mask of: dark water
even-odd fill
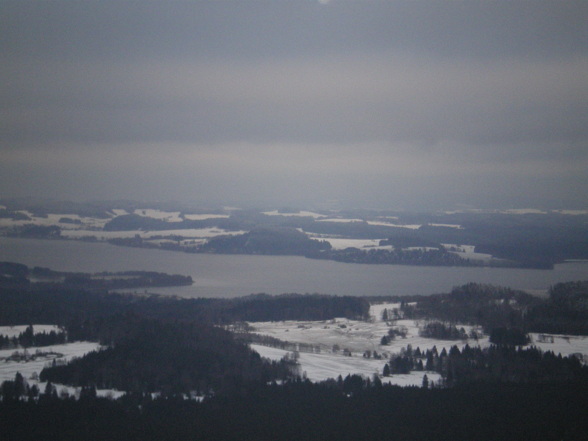
[[[573,262],[557,265],[554,270],[407,266],[393,265],[368,265],[352,264],[285,256],[205,255],[135,248],[118,247],[102,243],[88,243],[77,241],[64,241],[0,238],[0,261],[13,261],[32,266],[48,267],[55,270],[93,272],[106,271],[148,270],[193,276],[195,283],[190,287],[156,288],[149,291],[186,297],[232,297],[264,292],[270,294],[293,293],[318,293],[356,296],[429,294],[448,291],[454,286],[470,282],[488,283],[526,290],[535,293],[545,292],[552,284],[563,281],[588,280],[588,262]]]

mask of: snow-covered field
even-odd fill
[[[180,222],[183,220],[180,216],[181,213],[179,211],[173,212],[169,212],[163,211],[156,209],[135,209],[134,214],[145,217],[161,220],[168,222]]]
[[[129,214],[125,209],[113,209],[109,211],[110,218],[99,218],[85,217],[74,214],[49,214],[45,216],[35,216],[32,212],[25,210],[17,211],[31,218],[27,220],[16,220],[8,218],[0,218],[0,228],[6,228],[17,227],[29,224],[33,224],[41,226],[59,226],[63,230],[62,235],[67,237],[76,238],[93,235],[98,237],[98,235],[105,238],[122,237],[127,237],[127,235],[136,233],[135,231],[115,232],[104,232],[100,231],[112,218]],[[156,209],[135,209],[133,214],[172,223],[182,222],[184,219],[189,220],[200,220],[224,218],[228,218],[229,214],[183,214],[179,211],[169,212]],[[184,232],[190,235],[192,230],[173,230]],[[114,236],[115,233],[125,234],[123,236]],[[70,220],[65,222],[59,222],[64,218]],[[101,235],[101,233],[110,233],[110,235]]]
[[[331,378],[336,379],[340,374],[343,378],[350,374],[357,374],[371,379],[374,374],[378,374],[383,383],[388,383],[403,386],[421,386],[424,373],[430,381],[438,382],[441,377],[437,372],[424,371],[386,377],[381,377],[383,367],[387,360],[382,359],[366,358],[354,356],[350,357],[341,354],[319,353],[321,354],[300,352],[297,357],[300,365],[300,374],[314,382],[323,381]],[[289,353],[285,350],[257,345],[250,346],[263,357],[273,360],[279,360]]]
[[[362,219],[352,218],[344,218],[340,217],[336,218],[331,218],[325,217],[317,220],[317,222],[324,222],[347,223],[365,223],[369,225],[391,227],[396,228],[419,229],[421,226],[421,224],[399,224],[383,221],[367,221]]]
[[[321,222],[325,222],[346,223],[361,223],[365,222],[365,221],[361,219],[343,218],[323,218],[316,221]]]
[[[423,225],[419,224],[397,224],[385,222],[375,221],[367,221],[367,224],[371,225],[380,226],[384,226],[397,228],[416,229],[414,230],[418,229]]]
[[[100,240],[105,240],[117,238],[129,238],[140,237],[143,239],[149,239],[156,236],[178,236],[187,239],[207,239],[218,236],[225,235],[234,235],[243,234],[247,231],[229,231],[217,228],[201,228],[199,229],[181,229],[167,230],[145,231],[141,230],[121,231],[110,231],[74,230],[62,230],[61,235],[68,238],[77,239],[93,236]]]
[[[573,336],[549,334],[530,333],[531,345],[535,346],[545,352],[550,351],[563,356],[568,356],[574,354],[581,354],[584,362],[588,362],[588,336]]]
[[[492,260],[493,256],[490,254],[483,253],[479,253],[475,252],[475,245],[445,244],[441,244],[445,249],[458,255],[463,258],[468,259],[486,261]]]
[[[130,214],[125,209],[112,209],[108,214],[112,217],[103,219],[86,217],[82,217],[76,214],[49,214],[44,217],[34,216],[31,212],[24,210],[19,212],[28,216],[30,220],[16,220],[8,218],[0,218],[0,228],[10,228],[33,224],[41,226],[58,226],[61,230],[61,236],[70,239],[94,238],[98,240],[104,240],[139,237],[147,241],[155,236],[168,236],[172,235],[193,241],[188,244],[202,243],[211,238],[222,235],[232,235],[243,234],[247,231],[229,231],[219,228],[203,228],[160,230],[154,231],[135,230],[125,231],[103,231],[104,226],[114,217]],[[141,208],[134,210],[134,214],[141,216],[164,221],[171,224],[178,223],[184,220],[198,220],[228,218],[229,214],[183,214],[179,211],[169,212],[156,209]],[[59,222],[65,218],[70,220],[65,222]]]
[[[429,339],[419,336],[419,322],[412,320],[383,321],[382,316],[385,308],[390,315],[400,305],[391,303],[373,304],[370,309],[371,321],[358,321],[340,318],[334,320],[318,321],[249,322],[255,334],[270,336],[294,344],[309,344],[313,346],[312,352],[302,347],[298,347],[300,370],[313,382],[350,374],[357,374],[371,377],[375,373],[382,374],[384,366],[392,354],[400,353],[408,344],[423,351],[435,346],[440,353],[444,347],[448,351],[454,344],[463,349],[465,345],[486,347],[490,345],[488,337],[484,336],[478,340],[458,341]],[[531,344],[545,351],[552,351],[566,356],[572,354],[582,354],[584,360],[588,360],[588,337],[530,334]],[[441,378],[434,372],[413,372],[408,375],[394,375],[390,377],[381,377],[382,381],[400,385],[421,385],[423,374],[427,374],[430,381],[437,381]],[[264,357],[275,360],[280,359],[290,352],[285,350],[255,344],[251,346]],[[390,327],[401,328],[406,331],[406,338],[398,337],[385,346],[380,344],[382,336],[387,335]],[[368,358],[364,357],[365,351],[371,351],[372,357]],[[473,327],[464,325],[465,331],[469,333]],[[373,358],[374,350],[380,355],[381,359]],[[481,329],[476,328],[477,333],[481,335]]]
[[[272,211],[268,211],[261,213],[269,216],[273,216],[296,217],[311,217],[315,219],[323,218],[326,216],[321,214],[313,212],[307,211],[302,211],[291,213],[284,213],[278,211],[278,210],[274,210]]]
[[[14,379],[17,372],[21,374],[30,386],[37,385],[40,391],[44,391],[47,382],[39,382],[39,375],[45,366],[50,364],[54,361],[59,362],[67,362],[77,357],[81,357],[90,352],[101,349],[99,344],[90,342],[74,342],[65,344],[45,347],[18,348],[0,350],[0,384],[5,381]],[[72,396],[78,396],[81,388],[55,384],[58,395],[65,394]],[[26,325],[15,327],[0,327],[0,335],[12,336],[14,333],[19,334],[18,329],[24,330]],[[107,396],[117,398],[125,392],[110,390],[97,390],[98,396]],[[35,333],[59,329],[54,325],[33,325]]]
[[[227,214],[228,215],[222,214],[184,214],[184,218],[187,220],[200,220],[215,219],[228,218],[231,217]]]
[[[110,220],[110,218],[100,219],[101,218],[82,217],[76,214],[49,214],[45,217],[37,217],[27,211],[20,211],[20,212],[29,216],[30,220],[16,220],[8,218],[0,218],[0,227],[5,228],[17,227],[30,224],[33,224],[41,226],[58,226],[62,228],[72,229],[83,228],[91,230],[94,229],[102,229],[106,223]],[[63,217],[79,223],[60,222]]]
[[[459,229],[463,229],[464,228],[460,225],[454,224],[447,224],[433,223],[429,223],[428,226],[438,227],[449,228]]]
[[[0,350],[0,382],[7,380],[13,380],[16,372],[19,372],[28,380],[38,376],[45,366],[53,362],[53,360],[60,361],[68,361],[75,357],[80,357],[92,351],[98,350],[100,347],[98,343],[84,342],[74,342],[65,344],[45,347],[33,347],[25,349],[21,348],[15,349],[6,349]],[[22,356],[23,360],[17,361],[9,359],[17,352]],[[34,356],[39,353],[50,353],[50,355],[44,356]],[[31,358],[27,361],[24,360],[26,354]],[[3,332],[1,327],[0,332]]]
[[[332,248],[332,249],[341,250],[351,247],[361,249],[385,249],[392,250],[394,246],[379,246],[380,239],[354,239],[334,237],[320,235],[308,234],[309,237],[316,240],[325,241],[329,242]]]
[[[547,211],[531,208],[521,208],[519,209],[511,209],[501,210],[501,213],[510,214],[520,214],[518,215],[527,214],[547,214]]]
[[[588,214],[588,210],[555,210],[555,212],[557,212],[561,214],[572,215],[586,215]]]

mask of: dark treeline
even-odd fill
[[[241,234],[216,236],[202,244],[194,245],[180,244],[179,237],[161,236],[172,240],[155,245],[151,240],[144,240],[140,237],[130,238],[120,238],[108,240],[111,244],[125,246],[155,248],[192,253],[239,254],[280,255],[298,255],[302,256],[322,250],[327,250],[331,248],[330,242],[311,239],[304,233],[294,228],[282,227],[256,227],[249,232]]]
[[[418,348],[414,349],[409,345],[398,354],[393,354],[383,370],[384,376],[395,374],[406,374],[412,371],[433,371],[439,373],[442,378],[442,384],[436,386],[451,387],[457,385],[464,385],[481,381],[493,383],[545,383],[554,382],[569,383],[573,382],[584,384],[588,383],[588,367],[583,365],[575,356],[563,357],[552,352],[543,352],[534,347],[524,348],[511,345],[495,345],[485,348],[477,346],[471,347],[467,345],[461,350],[456,346],[452,346],[448,352],[443,348],[439,354],[436,347],[422,351]]]
[[[588,281],[579,281],[577,282],[560,283],[553,286],[549,292],[549,299],[545,302],[540,303],[532,308],[526,316],[527,325],[528,329],[538,332],[575,334],[588,335]]]
[[[17,263],[11,262],[0,262],[0,286],[26,286],[30,283],[29,278],[29,268],[25,265]]]
[[[14,227],[6,233],[7,236],[12,237],[30,238],[37,239],[53,239],[60,238],[61,234],[61,227],[54,225],[46,226],[48,225],[37,225],[32,223],[16,227]]]
[[[206,252],[236,254],[264,254],[287,255],[305,255],[320,250],[326,250],[331,248],[330,242],[311,239],[304,233],[294,228],[279,227],[265,228],[256,228],[247,233],[241,235],[229,236],[221,236],[212,238],[198,248],[198,252]]]
[[[433,249],[429,250],[417,249],[408,250],[400,249],[389,250],[381,249],[362,250],[355,248],[349,248],[342,250],[320,250],[307,254],[306,257],[333,260],[348,263],[379,264],[425,265],[428,266],[482,266],[481,262],[463,258],[456,254],[447,251],[443,249]]]
[[[273,380],[290,378],[295,371],[295,366],[287,361],[275,362],[264,360],[247,346],[238,342],[230,332],[204,323],[171,322],[162,320],[144,319],[131,314],[114,316],[94,324],[101,344],[106,345],[106,349],[88,354],[65,365],[57,365],[43,369],[40,375],[41,381],[79,386],[123,390],[133,392],[159,392],[165,395],[194,392],[201,395],[237,390],[244,384],[253,383],[264,384]]]
[[[523,292],[496,286],[472,283],[454,288],[450,293],[412,298],[412,303],[402,300],[401,310],[403,317],[417,319],[435,319],[455,323],[473,324],[482,325],[486,333],[491,334],[493,330],[502,328],[527,332],[558,333],[582,335],[588,334],[588,282],[568,282],[556,284],[550,289],[548,298],[540,298]]]
[[[441,389],[406,388],[383,386],[352,375],[341,381],[330,381],[319,384],[297,381],[278,386],[249,387],[237,394],[215,396],[201,403],[173,398],[152,399],[148,396],[131,394],[117,401],[97,398],[88,392],[77,401],[70,399],[60,400],[42,393],[37,400],[3,400],[0,404],[0,438],[8,440],[30,441],[79,440],[217,440],[341,440],[375,439],[382,440],[518,440],[525,439],[584,441],[588,428],[586,413],[587,384],[505,384],[500,387],[487,383],[472,383],[467,386]]]
[[[161,231],[181,229],[194,229],[212,227],[226,228],[228,230],[238,229],[238,227],[232,228],[234,223],[223,218],[219,219],[189,220],[184,219],[180,222],[168,222],[164,220],[152,218],[135,214],[124,214],[116,217],[106,223],[104,227],[104,231],[131,231],[135,230],[152,231]]]
[[[13,337],[9,337],[5,335],[0,335],[0,349],[14,348],[21,347],[26,348],[35,346],[40,347],[61,344],[65,343],[67,340],[67,334],[64,332],[58,332],[52,331],[48,332],[35,333],[33,325],[29,325],[23,332],[18,335]]]
[[[431,338],[445,340],[466,340],[470,337],[462,326],[458,329],[455,325],[434,321],[425,324],[419,331],[420,336],[427,338]]]
[[[208,298],[182,299],[153,295],[140,296],[102,291],[90,291],[66,285],[52,284],[27,287],[0,287],[0,325],[19,325],[23,323],[50,323],[58,325],[66,329],[71,340],[97,338],[91,331],[93,321],[117,314],[133,313],[146,318],[205,322],[217,324],[227,324],[239,321],[316,320],[326,320],[338,317],[346,317],[352,319],[367,319],[370,304],[363,298],[358,297],[286,294],[277,296],[255,295],[232,299],[214,299]]]
[[[408,301],[402,300],[401,310],[404,317],[414,319],[428,319],[483,326],[488,334],[494,327],[522,327],[523,313],[533,305],[540,304],[543,300],[524,292],[485,284],[470,283],[455,288],[449,293],[412,298]]]
[[[125,289],[143,287],[154,287],[190,285],[194,282],[190,276],[174,275],[151,271],[102,272],[98,273],[64,272],[55,271],[48,268],[38,267],[29,268],[22,264],[10,262],[0,262],[0,286],[27,286],[31,283],[37,285],[52,283],[57,283],[62,286],[86,289]]]
[[[26,220],[24,221],[31,220],[31,219],[28,215],[22,212],[8,210],[4,208],[0,208],[0,218],[4,219],[21,220]]]
[[[84,289],[128,289],[146,287],[158,287],[177,286],[192,285],[193,283],[191,276],[175,275],[150,271],[129,271],[112,273],[106,272],[93,274],[77,273],[69,273],[64,276],[62,282],[65,285],[80,287]]]

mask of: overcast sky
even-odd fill
[[[0,6],[0,197],[31,196],[81,200],[106,199],[170,200],[214,204],[316,207],[334,199],[346,207],[426,209],[466,207],[588,208],[588,1],[558,1],[345,1],[341,0],[241,1],[1,1]]]

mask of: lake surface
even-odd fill
[[[77,241],[22,239],[0,237],[0,261],[13,261],[32,266],[46,267],[60,271],[78,271],[85,272],[147,270],[192,276],[195,284],[187,287],[151,288],[151,292],[189,297],[234,297],[257,293],[279,294],[284,293],[314,293],[362,296],[429,294],[449,291],[452,287],[471,282],[487,283],[521,289],[534,293],[544,293],[553,283],[588,279],[588,262],[573,262],[557,265],[554,270],[415,266],[350,264],[330,261],[307,259],[303,257],[193,254],[152,249],[119,247],[103,243],[92,243]]]

